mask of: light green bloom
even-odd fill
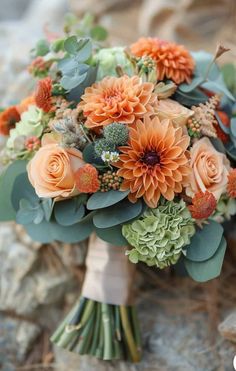
[[[132,77],[133,73],[133,69],[132,64],[126,55],[124,51],[124,47],[114,47],[112,48],[106,48],[100,49],[98,53],[94,56],[95,62],[98,63],[97,81],[102,79],[106,76],[117,76],[116,69],[117,66],[119,65],[125,73]]]
[[[210,218],[220,223],[222,223],[226,220],[230,220],[232,216],[236,214],[236,200],[232,198],[230,198],[226,195],[222,195],[219,200],[217,204],[216,209],[214,213]]]
[[[36,106],[32,105],[33,106],[30,106],[28,110],[21,115],[21,121],[17,124],[15,128],[10,131],[10,135],[6,145],[8,149],[14,149],[16,143],[18,138],[34,136],[39,137],[42,135],[44,127],[46,122],[45,117],[42,110]]]
[[[149,208],[141,217],[130,224],[124,225],[122,229],[122,233],[132,247],[134,248],[126,252],[126,253],[131,261],[136,264],[139,261],[145,262],[148,266],[153,266],[155,265],[161,269],[176,263],[180,257],[183,247],[190,243],[190,238],[194,235],[195,231],[194,222],[186,206],[185,202],[182,200],[177,203],[172,201],[163,201],[157,208],[153,209]]]

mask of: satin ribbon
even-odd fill
[[[92,300],[104,303],[116,305],[132,305],[134,297],[132,288],[135,272],[135,265],[129,262],[128,258],[125,254],[125,247],[115,246],[100,239],[96,234],[92,234],[89,241],[87,257],[86,258],[86,265],[87,269],[85,278],[82,289],[82,296]]]

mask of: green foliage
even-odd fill
[[[70,226],[75,224],[79,222],[84,217],[85,211],[84,203],[85,199],[84,200],[84,195],[80,195],[80,196],[72,198],[72,199],[60,201],[55,203],[54,210],[54,214],[55,218],[58,223],[59,224],[63,226]]]
[[[199,262],[207,260],[211,258],[215,253],[221,241],[223,233],[223,227],[218,223],[212,220],[201,229],[198,229],[195,234],[192,238],[190,243],[187,247],[186,252],[186,258],[189,260]]]
[[[125,192],[110,190],[111,191],[103,192],[97,192],[92,195],[88,200],[87,204],[87,208],[90,210],[95,210],[105,208],[113,205],[116,204],[121,201],[128,195],[129,191],[125,191]]]
[[[222,71],[224,81],[227,87],[231,93],[235,96],[236,96],[236,69],[235,65],[231,63],[226,63],[228,64],[224,64],[221,68],[221,73]]]
[[[185,266],[188,273],[195,281],[200,282],[205,282],[215,278],[219,276],[221,271],[227,244],[223,236],[222,238],[217,249],[215,253],[212,257],[207,260],[203,261],[194,261],[186,259],[185,260]],[[206,247],[206,240],[204,246]]]
[[[107,141],[112,143],[116,146],[121,146],[126,144],[129,138],[129,131],[128,126],[121,123],[115,122],[111,124],[104,127],[104,131],[103,132],[104,136]]]
[[[33,49],[33,52],[35,56],[44,56],[48,54],[50,50],[49,43],[47,40],[43,39],[39,40],[36,44],[35,49]]]
[[[127,246],[127,241],[122,234],[122,226],[120,225],[118,225],[113,227],[101,229],[102,228],[95,228],[95,231],[98,237],[105,241],[110,243],[116,246]]]
[[[88,63],[88,61],[92,54],[92,44],[91,40],[87,38],[79,39],[75,36],[69,36],[64,42],[64,49],[67,53],[65,57],[58,62],[58,67],[62,74],[61,84],[63,88],[69,91],[75,88],[84,82],[87,76],[93,71]]]
[[[194,224],[190,214],[183,200],[182,200],[177,203],[173,202],[164,202],[155,209],[147,209],[141,217],[129,224],[123,226],[122,233],[129,243],[134,248],[126,252],[132,262],[142,261],[151,266],[155,265],[161,269],[176,263],[180,257],[184,246],[188,244],[195,231]]]
[[[12,204],[11,197],[12,191],[14,184],[15,180],[19,174],[20,174],[26,171],[26,163],[25,161],[21,161],[20,160],[14,162],[6,168],[4,172],[1,174],[0,179],[0,221],[5,221],[14,220],[16,216],[16,213],[14,208]]]
[[[142,203],[139,199],[136,203],[132,204],[127,200],[123,200],[116,205],[115,209],[115,211],[113,206],[108,207],[97,211],[94,216],[93,220],[95,227],[100,228],[108,228],[122,224],[138,216],[142,211]]]
[[[189,97],[191,101],[196,98],[192,105],[200,104],[201,94],[198,88],[200,87],[212,91],[216,93],[223,93],[226,97],[232,101],[236,100],[235,99],[225,84],[223,76],[217,64],[212,61],[214,57],[210,54],[204,51],[200,51],[198,52],[193,52],[192,54],[195,61],[195,66],[194,77],[190,84],[182,83],[184,84],[179,85],[177,93],[177,100],[181,103],[189,106]],[[187,95],[191,94],[191,98]]]
[[[90,34],[91,38],[97,41],[102,41],[106,40],[107,36],[108,38],[108,33],[106,29],[100,25],[97,25],[93,27],[92,28],[90,32]]]
[[[207,101],[208,97],[202,92],[197,88],[190,92],[186,93],[182,91],[179,88],[175,93],[174,98],[181,104],[185,106],[190,107],[193,105],[197,105],[201,103],[205,103]]]

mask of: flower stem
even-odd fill
[[[139,362],[140,360],[140,353],[137,349],[133,336],[128,315],[128,310],[126,306],[122,305],[120,307],[121,320],[123,329],[127,343],[131,358],[132,362]]]

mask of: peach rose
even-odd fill
[[[44,198],[66,198],[75,195],[79,193],[76,187],[75,177],[74,175],[77,170],[85,164],[82,158],[82,154],[79,150],[73,149],[65,149],[61,147],[56,143],[51,142],[42,146],[28,164],[27,169],[29,179],[38,196]]]
[[[196,142],[193,146],[190,151],[190,165],[192,169],[192,172],[190,176],[190,185],[187,187],[186,192],[188,196],[192,197],[195,193],[200,191],[205,192],[206,190],[212,193],[215,197],[218,200],[222,194],[226,191],[227,182],[227,178],[230,168],[230,164],[228,160],[224,154],[217,151],[211,143],[209,139],[205,137]]]
[[[155,110],[160,120],[166,119],[170,119],[175,127],[184,127],[187,123],[188,119],[195,113],[193,111],[183,106],[177,102],[173,100],[169,99],[162,99],[157,102],[157,106],[156,110]]]

